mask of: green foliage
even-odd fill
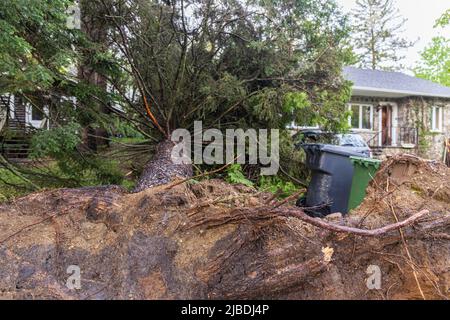
[[[418,138],[418,151],[419,155],[426,155],[430,148],[430,142],[429,138],[432,134],[431,132],[421,127],[420,129],[419,127]]]
[[[137,70],[132,76],[135,82],[145,84],[149,101],[156,118],[170,129],[177,128],[191,128],[194,120],[202,120],[205,127],[278,128],[283,129],[298,118],[298,108],[302,109],[301,115],[316,114],[320,121],[336,126],[345,109],[345,103],[341,97],[346,95],[347,87],[341,76],[342,66],[350,61],[351,55],[347,45],[348,29],[345,18],[333,0],[265,1],[228,1],[216,3],[209,1],[188,0],[170,5],[160,2],[137,3],[133,1],[111,6],[109,16],[124,17],[120,19],[110,18],[124,30],[128,37],[124,40],[116,27],[111,30],[111,37],[133,54],[126,56],[126,65]],[[133,109],[142,112],[142,104],[139,100]],[[262,14],[254,14],[255,10]]]
[[[136,140],[144,140],[144,135],[136,129],[136,127],[125,121],[117,117],[114,117],[111,122],[110,126],[109,127],[109,131],[110,135],[114,136],[118,136],[122,138],[136,138]]]
[[[66,23],[67,19],[66,8],[75,2],[71,0],[15,0],[2,3],[0,7],[0,72],[2,76],[0,80],[0,93],[13,93],[25,91],[43,90],[50,87],[54,81],[61,78],[61,71],[75,59],[76,54],[72,46],[77,36],[77,31],[67,28]]]
[[[308,96],[305,92],[301,92],[300,91],[296,92],[287,92],[284,98],[283,111],[286,113],[292,113],[297,112],[303,109],[308,108],[311,106],[311,102],[309,101]]]
[[[431,146],[430,144],[431,142],[430,137],[436,134],[430,130],[430,106],[422,102],[415,101],[410,102],[412,109],[414,113],[415,122],[415,126],[418,130],[418,151],[419,155],[426,156]]]
[[[37,159],[37,158],[50,157],[57,159],[62,158],[65,154],[72,153],[76,146],[81,143],[81,139],[80,135],[81,127],[75,123],[70,123],[70,124],[49,130],[43,130],[33,135],[31,143],[32,145],[31,157]]]
[[[284,179],[279,176],[260,176],[257,182],[257,186],[259,190],[267,192],[278,193],[280,198],[284,198],[289,196],[299,190],[297,186],[293,183]],[[254,187],[256,183],[254,183],[245,177],[241,164],[233,164],[228,166],[226,170],[226,181],[233,184],[242,184],[250,187]]]
[[[87,182],[83,182],[88,185],[97,184],[114,184],[118,185],[122,184],[123,180],[123,174],[120,169],[116,160],[107,159],[97,156],[90,159],[85,163],[84,167],[88,177]]]
[[[51,108],[51,121],[57,122],[61,119],[82,124],[83,128],[89,127],[105,128],[105,106],[119,100],[117,96],[106,92],[106,77],[122,81],[124,72],[119,63],[120,59],[115,56],[112,50],[106,49],[100,38],[94,38],[87,34],[70,26],[68,9],[79,1],[73,0],[17,0],[13,1],[2,1],[0,5],[0,75],[0,94],[10,93],[20,97],[25,101],[30,100],[39,107],[47,106]],[[83,32],[95,21],[97,34],[106,34],[109,26],[99,19],[102,13],[98,9],[100,2],[96,0],[81,2],[98,5],[82,12],[85,16]],[[72,100],[69,105],[67,97],[77,97],[77,109]]]
[[[283,198],[287,197],[291,195],[299,190],[295,184],[290,181],[286,181],[281,178],[277,176],[261,176],[258,182],[258,186],[260,190],[275,193],[279,192],[279,197]]]
[[[252,187],[254,186],[253,182],[252,182],[245,177],[242,168],[240,164],[231,164],[231,165],[227,167],[226,171],[227,177],[226,175],[226,179],[229,183],[238,184],[242,184],[247,186]]]
[[[104,158],[98,155],[86,154],[82,154],[77,148],[81,141],[80,132],[80,127],[77,123],[72,123],[67,125],[49,130],[43,130],[34,135],[31,142],[31,156],[34,158],[42,158],[49,157],[56,160],[58,171],[56,175],[72,181],[73,186],[81,186],[97,184],[120,184],[123,179],[123,173],[119,170],[117,161]]]
[[[115,184],[119,184],[128,190],[133,188],[135,182],[128,180],[122,180],[123,174],[119,172],[119,168],[116,162],[106,161],[101,160],[98,165],[101,169],[79,171],[75,180],[74,175],[63,172],[57,162],[47,161],[45,165],[21,165],[16,168],[22,176],[26,177],[26,180],[6,169],[0,167],[0,203],[31,193],[37,190],[30,187],[30,180],[36,185],[43,189],[51,189],[65,187],[95,186],[110,181]]]
[[[10,200],[18,196],[25,194],[31,191],[27,187],[26,183],[19,177],[15,175],[7,169],[0,168],[0,203]]]
[[[434,27],[445,27],[449,25],[450,25],[450,9],[447,9],[442,15],[436,22]]]
[[[279,144],[280,148],[280,169],[279,176],[285,176],[286,173],[291,176],[303,181],[305,181],[308,176],[309,172],[306,168],[304,164],[305,160],[305,155],[303,151],[304,150],[300,150],[293,144],[297,142],[294,141],[291,135],[292,133],[286,130],[284,131],[280,131],[280,140]]]
[[[434,37],[431,42],[421,53],[421,59],[418,65],[414,70],[415,75],[418,77],[430,80],[446,86],[450,86],[450,40],[443,37]]]
[[[446,86],[450,86],[450,39],[442,36],[436,36],[438,37],[433,37],[431,42],[421,53],[421,59],[413,70],[416,76],[422,78],[436,82]],[[450,17],[450,8],[436,21],[435,28],[439,27],[444,28],[449,25]]]
[[[0,56],[1,90],[12,92],[36,91],[46,96],[72,96],[77,98],[77,108],[56,104],[57,113],[63,120],[81,124],[81,127],[73,124],[38,134],[33,140],[33,157],[50,157],[56,160],[58,174],[78,185],[94,183],[118,183],[122,177],[114,161],[109,161],[77,147],[81,139],[80,132],[86,128],[106,128],[109,132],[133,139],[153,137],[156,142],[164,136],[148,123],[141,95],[144,92],[154,115],[167,133],[176,128],[191,128],[194,120],[202,120],[205,128],[277,128],[284,130],[289,123],[315,122],[328,129],[345,130],[347,124],[345,104],[350,96],[350,86],[341,76],[342,67],[353,59],[348,44],[348,27],[346,18],[340,11],[334,0],[228,1],[197,0],[175,1],[81,1],[88,32],[67,29],[65,9],[73,0],[16,0],[9,6],[1,4]],[[282,163],[289,173],[299,173],[301,154],[295,150],[285,131],[281,151]],[[253,184],[244,175],[240,166],[229,167],[228,180],[234,183]],[[122,122],[104,110],[119,103],[124,111]],[[83,76],[74,80],[67,70],[71,64],[82,67]],[[143,88],[131,97],[124,94],[139,86]],[[105,80],[116,89],[113,93],[105,91]],[[91,79],[100,79],[97,84]]]

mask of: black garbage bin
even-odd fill
[[[338,212],[345,214],[348,212],[348,202],[351,189],[353,174],[353,165],[350,160],[349,156],[367,157],[362,154],[345,147],[325,144],[305,144],[301,146],[306,151],[306,162],[307,166],[312,172],[311,180],[303,206],[307,206],[306,212],[313,216],[325,216],[331,213]]]

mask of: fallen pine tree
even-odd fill
[[[449,215],[450,193],[449,168],[409,156],[399,156],[386,161],[368,189],[368,196],[361,206],[345,217],[335,214],[324,219],[310,218],[301,209],[273,199],[272,195],[239,185],[230,185],[220,180],[205,180],[199,183],[184,181],[172,182],[129,195],[117,186],[58,190],[35,193],[0,206],[0,297],[10,299],[229,299],[267,298],[272,299],[444,299],[449,297],[450,276]],[[367,287],[373,265],[381,270],[381,286],[372,290]],[[73,272],[78,267],[81,273],[81,287],[67,286],[73,279]]]

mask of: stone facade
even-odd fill
[[[365,115],[367,118],[370,110],[370,128],[367,128],[367,120],[363,123],[360,118],[359,127],[354,128],[358,121],[351,121],[353,129],[351,130],[363,136],[373,150],[376,157],[381,158],[400,153],[415,154],[425,158],[442,161],[445,142],[446,138],[450,138],[450,99],[440,99],[416,97],[400,98],[368,97],[353,96],[349,105],[359,105],[364,106]],[[439,129],[433,131],[432,124]]]

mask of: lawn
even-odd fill
[[[24,195],[32,191],[27,185],[25,181],[19,177],[10,172],[9,170],[0,168],[0,203],[7,201],[19,196]]]
[[[20,170],[19,175],[15,174],[10,170],[0,166],[0,203],[2,203],[38,190],[47,190],[65,187],[69,187],[74,188],[79,187],[94,186],[104,184],[106,182],[101,182],[95,172],[91,170],[84,170],[76,175],[76,177],[67,175],[61,171],[56,161],[47,159],[43,160],[37,160],[22,164],[16,169]],[[116,161],[108,161],[108,167],[118,175],[123,177],[122,181],[116,183],[130,191],[134,185],[134,178],[129,174],[131,170],[130,168],[129,161]],[[12,170],[15,170],[15,166],[11,166]]]

